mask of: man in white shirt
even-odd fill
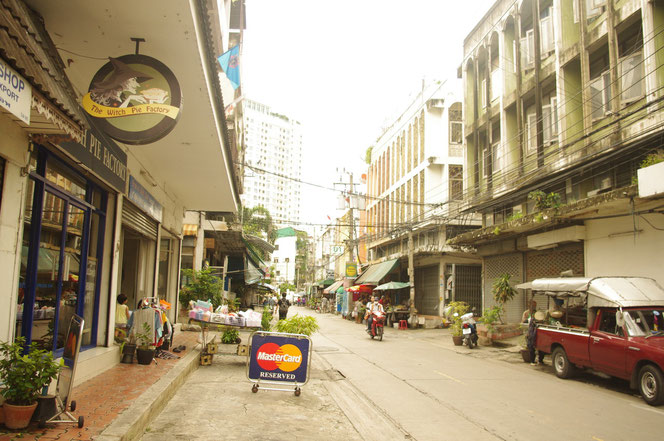
[[[367,312],[368,316],[367,321],[368,327],[366,332],[371,333],[371,329],[373,321],[373,313],[379,313],[384,314],[383,305],[379,303],[375,296],[371,296],[371,301],[367,303]]]

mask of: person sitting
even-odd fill
[[[367,326],[368,324],[367,331],[370,334],[374,318],[373,314],[384,314],[384,309],[382,304],[377,301],[375,296],[371,296],[371,300],[367,305]]]

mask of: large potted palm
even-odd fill
[[[0,381],[3,385],[2,395],[6,398],[3,405],[5,420],[5,426],[11,429],[22,429],[27,427],[37,406],[38,398],[42,393],[43,389],[48,386],[57,375],[63,362],[56,362],[51,351],[39,349],[34,341],[30,346],[28,352],[24,352],[23,348],[25,341],[24,337],[17,337],[14,343],[6,342],[0,343]]]

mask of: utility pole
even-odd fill
[[[410,298],[410,304],[411,316],[412,314],[412,309],[415,303],[415,291],[414,268],[414,249],[412,229],[408,230],[408,271],[410,286],[409,290]]]

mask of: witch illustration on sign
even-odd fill
[[[124,108],[139,104],[162,104],[168,99],[168,92],[162,89],[156,88],[145,89],[138,92],[142,82],[154,78],[149,75],[135,70],[116,58],[108,57],[114,69],[109,77],[93,84],[90,93],[90,98],[96,103],[104,106]]]

